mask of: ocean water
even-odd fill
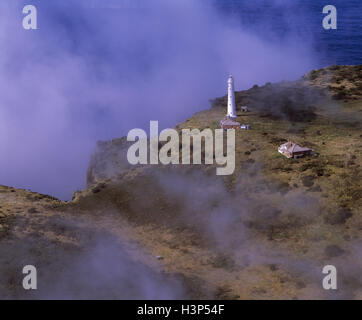
[[[308,45],[312,46],[321,67],[334,64],[345,65],[362,64],[362,0],[241,0],[172,0],[176,2],[199,1],[208,6],[216,7],[220,14],[231,17],[233,21],[239,21],[241,28],[248,29],[262,37],[268,38],[272,41],[280,41],[287,37],[298,37]],[[84,7],[113,8],[116,14],[118,8],[139,10],[153,6],[158,2],[171,0],[64,0],[60,1],[55,0],[49,1],[33,0],[42,4],[71,6],[76,3],[82,3]],[[322,21],[325,16],[322,11],[325,5],[334,5],[337,9],[337,30],[325,30],[322,25]]]
[[[260,36],[270,38],[276,41],[281,40],[285,37],[290,36],[297,36],[307,43],[311,44],[321,66],[336,64],[345,65],[362,64],[362,0],[334,0],[334,1],[322,0],[215,0],[216,5],[222,14],[231,16],[239,20],[242,28],[248,28],[254,32],[258,32]],[[322,21],[325,16],[322,12],[324,5],[334,5],[337,10],[337,30],[325,30],[322,26]]]

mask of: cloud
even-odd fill
[[[0,245],[1,252],[0,263],[2,276],[0,280],[0,299],[180,299],[185,298],[187,293],[180,277],[176,275],[164,273],[154,257],[147,256],[142,249],[135,245],[130,246],[128,242],[122,241],[109,233],[95,228],[90,225],[74,219],[59,218],[55,216],[50,218],[47,224],[42,225],[42,229],[61,234],[56,240],[50,240],[45,236],[34,233],[20,238],[14,237],[15,241],[2,241]],[[38,290],[27,291],[21,286],[24,276],[21,271],[26,264],[36,266]],[[22,229],[24,221],[18,219],[17,226]],[[70,242],[61,242],[64,238],[73,240]]]
[[[136,127],[147,128],[150,120],[159,120],[162,128],[172,126],[199,111],[208,107],[208,99],[224,94],[226,77],[230,73],[234,74],[237,89],[247,88],[253,84],[298,77],[313,66],[313,57],[305,43],[301,44],[296,37],[289,36],[281,41],[273,42],[253,33],[250,24],[247,28],[220,14],[212,5],[205,5],[203,1],[148,1],[149,5],[140,7],[98,8],[95,1],[88,7],[85,2],[68,0],[64,2],[34,1],[38,11],[38,30],[27,31],[22,28],[22,1],[2,2],[0,17],[0,120],[0,183],[55,195],[63,199],[69,199],[72,192],[84,186],[87,165],[96,141],[119,137]]]

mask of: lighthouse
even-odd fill
[[[227,113],[227,117],[235,119],[237,117],[236,112],[235,100],[234,85],[234,81],[232,75],[230,75],[228,79],[228,98]]]

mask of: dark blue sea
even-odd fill
[[[292,34],[298,34],[307,44],[311,42],[320,62],[320,66],[335,64],[343,65],[362,64],[362,0],[245,0],[216,0],[216,4],[222,14],[228,15],[238,18],[242,27],[257,31],[261,36],[270,38],[277,41]],[[323,15],[322,10],[325,5],[334,5],[337,10],[337,30],[325,30],[322,26]]]

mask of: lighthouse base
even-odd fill
[[[226,115],[225,118],[228,119],[235,121],[237,117],[236,115]]]

